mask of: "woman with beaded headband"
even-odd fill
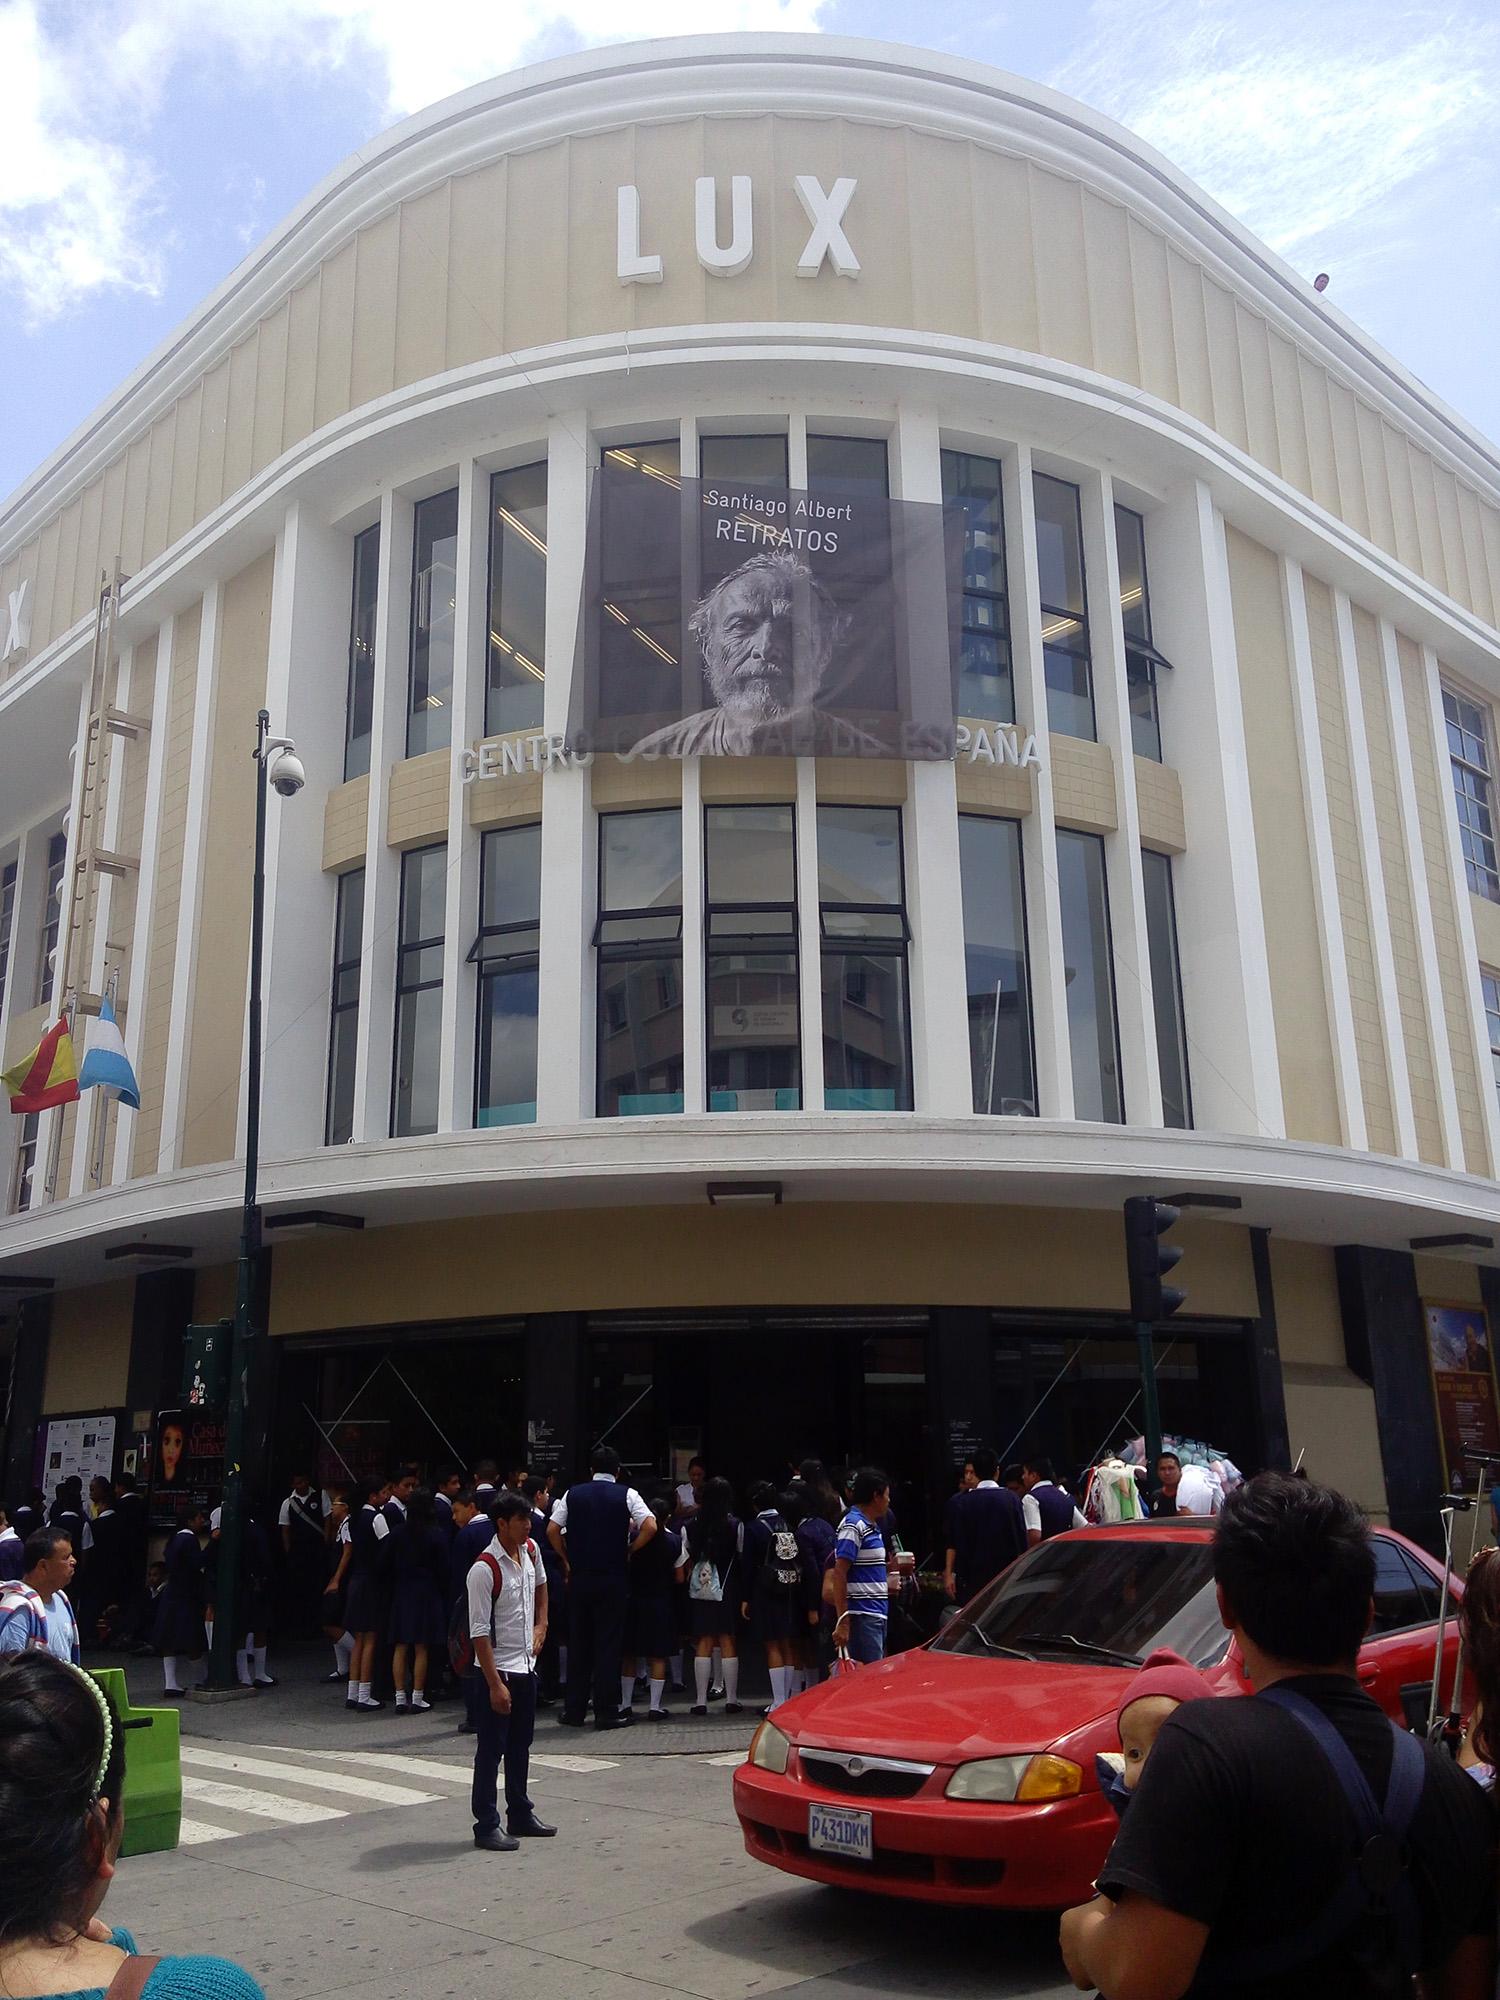
[[[116,1869],[123,1831],[124,1739],[111,1701],[91,1675],[44,1652],[33,1651],[0,1659],[0,1991],[10,2000],[179,2000],[264,2000],[260,1986],[227,1959],[194,1956],[142,1958],[129,1931],[105,1925],[98,1914]]]

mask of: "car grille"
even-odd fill
[[[798,1752],[804,1776],[825,1790],[857,1798],[903,1799],[915,1796],[932,1776],[936,1766],[835,1750],[805,1748]]]

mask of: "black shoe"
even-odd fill
[[[670,1718],[667,1711],[663,1708],[650,1708],[647,1713],[647,1720],[655,1722],[667,1722]]]
[[[717,1702],[725,1699],[725,1689],[721,1686],[710,1686],[708,1697],[709,1702]]]
[[[526,1823],[507,1826],[507,1834],[514,1840],[529,1838],[549,1838],[557,1836],[557,1828],[541,1821],[534,1816]]]
[[[360,1705],[357,1699],[346,1699],[345,1705],[347,1710],[354,1711],[358,1709]]]
[[[595,1721],[593,1725],[595,1732],[602,1732],[611,1731],[628,1726],[628,1718],[612,1717],[607,1717],[604,1719]]]
[[[516,1851],[520,1844],[518,1840],[497,1826],[484,1833],[475,1833],[474,1838],[474,1845],[476,1849],[495,1852],[505,1852]]]
[[[690,1709],[689,1714],[695,1717],[706,1717],[709,1711],[706,1704],[694,1704]]]
[[[477,1734],[477,1730],[476,1725],[466,1719],[457,1726],[457,1733],[470,1734]]]
[[[632,1708],[624,1707],[617,1712],[616,1720],[622,1726],[629,1726],[633,1724],[634,1716]]]
[[[347,1677],[336,1669],[323,1676],[323,1684],[330,1685],[347,1681]]]
[[[267,1676],[256,1678],[252,1684],[258,1689],[274,1688],[278,1683],[274,1677]]]
[[[576,1717],[565,1714],[558,1716],[558,1725],[563,1727],[576,1728],[582,1728],[586,1726],[586,1719],[581,1716]]]
[[[732,1702],[726,1701],[724,1713],[727,1715],[736,1715],[742,1713],[743,1705],[737,1700]]]

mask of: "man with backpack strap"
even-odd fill
[[[20,1582],[9,1582],[0,1588],[0,1654],[43,1650],[66,1662],[78,1665],[80,1652],[76,1620],[64,1587],[72,1579],[77,1564],[70,1535],[62,1528],[48,1527],[34,1531],[24,1543],[24,1576]]]
[[[494,1537],[467,1574],[468,1630],[477,1669],[488,1697],[479,1704],[471,1799],[475,1847],[494,1852],[514,1851],[522,1838],[548,1838],[557,1830],[538,1819],[528,1791],[529,1759],[536,1714],[536,1660],[546,1639],[547,1595],[539,1550],[530,1537],[530,1507],[523,1497],[505,1492],[493,1503]],[[503,1763],[507,1829],[501,1831],[498,1808],[498,1781]]]
[[[1253,1696],[1185,1702],[1163,1724],[1098,1882],[1100,1896],[1063,1916],[1061,1942],[1067,1969],[1081,1988],[1098,1988],[1106,2000],[1302,2000],[1408,2000],[1418,1973],[1426,2000],[1491,2000],[1496,1964],[1495,1831],[1488,1799],[1446,1755],[1396,1729],[1358,1683],[1358,1654],[1372,1617],[1374,1559],[1364,1515],[1349,1499],[1309,1482],[1265,1472],[1230,1495],[1215,1529],[1214,1566],[1220,1616],[1235,1639]]]

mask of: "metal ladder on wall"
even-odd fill
[[[92,989],[102,885],[139,871],[140,859],[105,847],[103,837],[110,787],[124,782],[115,760],[126,744],[140,742],[149,734],[150,719],[115,707],[109,700],[111,669],[115,662],[121,594],[126,579],[116,558],[113,574],[101,573],[89,677],[87,709],[70,823],[72,861],[68,882],[66,922],[60,925],[59,959],[53,984],[68,1017],[70,1034],[76,1035],[81,1017],[98,1014],[104,994],[113,994],[128,943],[109,937],[107,924],[97,991]],[[101,1185],[113,1099],[97,1093],[86,1114],[93,1121],[86,1141],[79,1135],[86,1116],[80,1099],[73,1144],[90,1143],[93,1153],[89,1176],[94,1185]],[[45,1181],[45,1200],[55,1200],[65,1118],[61,1113],[53,1119]]]

